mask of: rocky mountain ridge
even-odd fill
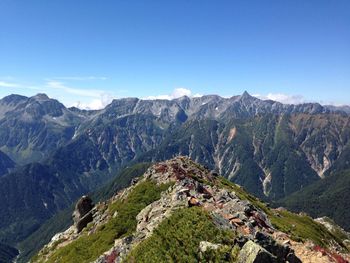
[[[85,222],[83,230],[76,228],[79,221],[65,232],[55,235],[50,243],[45,246],[31,262],[55,262],[59,261],[70,262],[94,262],[98,263],[113,262],[150,262],[154,259],[183,260],[190,262],[214,260],[225,262],[347,262],[349,251],[346,242],[307,216],[295,215],[283,210],[272,210],[258,200],[250,196],[239,187],[226,181],[215,173],[209,171],[185,157],[180,156],[168,161],[156,164],[150,168],[140,179],[133,181],[133,185],[119,192],[109,201],[97,204],[90,212],[91,218]],[[205,215],[202,220],[209,224],[208,228],[199,228],[202,221],[180,222],[184,224],[189,224],[192,232],[190,239],[196,240],[194,245],[175,228],[182,229],[182,225],[174,225],[175,229],[167,228],[169,239],[161,234],[163,224],[168,226],[179,213],[186,219],[186,213],[193,213],[198,216]],[[151,192],[145,185],[162,193],[140,206],[135,213],[126,212],[122,207],[129,206],[134,201],[143,202]],[[212,236],[200,241],[211,228],[224,237],[219,242]],[[118,228],[118,224],[122,224],[123,220],[132,221],[129,229]],[[179,242],[177,250],[170,245]],[[112,236],[108,235],[109,231],[116,231]],[[172,240],[172,231],[177,239]],[[195,247],[185,249],[186,245]]]

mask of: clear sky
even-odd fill
[[[115,97],[139,97],[158,96],[170,98],[185,94],[218,94],[224,96],[241,94],[245,90],[252,94],[288,102],[315,101],[325,103],[350,104],[350,0],[258,0],[230,1],[182,0],[109,0],[0,0],[0,97],[13,93],[28,95],[44,92],[69,106],[80,102],[81,107],[100,107]]]

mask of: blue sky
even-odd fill
[[[350,1],[312,0],[274,1],[270,0],[244,1],[213,1],[199,0],[174,1],[162,0],[136,1],[49,0],[0,0],[0,97],[13,93],[28,95],[44,92],[70,106],[79,102],[80,107],[101,107],[113,98],[128,97],[152,97],[172,98],[180,95],[215,94],[226,96],[241,94],[244,90],[264,98],[274,98],[285,102],[316,101],[323,103],[350,104]]]

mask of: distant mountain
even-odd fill
[[[140,160],[147,161],[155,161],[169,158],[178,154],[188,155],[193,159],[213,169],[217,169],[223,175],[233,181],[244,186],[248,190],[260,197],[276,200],[288,195],[325,176],[341,164],[343,169],[349,168],[349,163],[345,161],[350,137],[350,122],[347,116],[332,114],[290,114],[283,115],[265,114],[261,116],[249,118],[218,120],[208,119],[200,120],[189,120],[166,138],[159,147],[141,157]]]
[[[337,111],[344,112],[348,114],[350,114],[350,106],[347,105],[341,106],[326,105],[325,107],[333,111]]]
[[[42,161],[51,152],[71,140],[74,134],[76,126],[83,121],[85,117],[73,111],[66,109],[64,105],[53,99],[49,99],[45,94],[39,94],[29,98],[17,95],[10,95],[0,100],[0,149],[13,159],[17,164],[23,164],[35,161]]]
[[[350,146],[350,122],[348,114],[316,104],[286,105],[277,102],[260,100],[251,96],[246,92],[239,96],[224,98],[214,95],[195,98],[183,97],[172,100],[141,100],[136,98],[116,99],[104,109],[97,111],[84,111],[74,108],[67,109],[60,103],[42,94],[29,98],[16,95],[12,95],[0,100],[0,148],[18,164],[27,164],[0,178],[0,234],[0,241],[14,245],[34,231],[47,219],[58,211],[69,206],[76,198],[105,184],[123,168],[139,162],[149,162],[165,160],[180,154],[186,155],[218,172],[232,181],[240,184],[252,193],[263,199],[276,200],[283,198],[337,171],[349,169],[349,164],[346,160],[347,150]]]

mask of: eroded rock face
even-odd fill
[[[76,230],[77,233],[81,232],[81,230],[87,226],[87,224],[93,220],[92,209],[94,205],[90,197],[86,196],[82,196],[78,201],[76,204],[75,209],[73,213],[73,219]]]

